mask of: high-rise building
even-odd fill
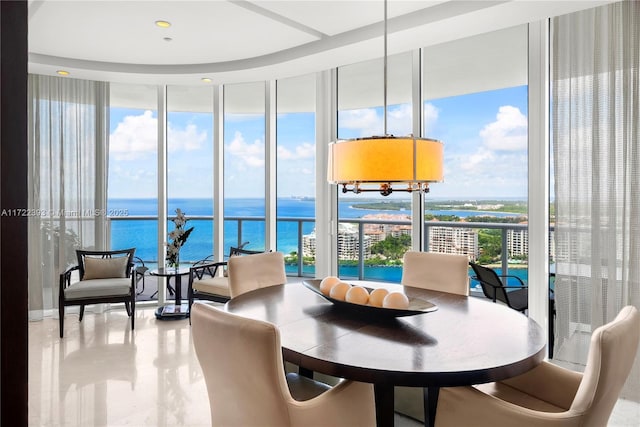
[[[429,245],[429,251],[433,252],[468,255],[471,261],[475,261],[479,255],[478,239],[478,235],[476,231],[468,228],[450,227],[439,227],[429,227],[428,235]]]

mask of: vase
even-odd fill
[[[168,264],[168,267],[176,270],[176,272],[179,268],[179,253],[177,253],[175,257],[175,261],[171,262],[171,260]]]

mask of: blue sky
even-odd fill
[[[430,197],[475,199],[490,198],[527,198],[527,87],[523,86],[429,101],[425,106],[425,136],[443,141],[445,149],[445,182],[431,185]],[[157,152],[157,118],[155,112],[140,110],[111,108],[109,198],[155,198],[157,189]],[[170,197],[210,197],[212,193],[213,162],[212,133],[213,119],[210,114],[186,113],[169,113],[168,189]],[[264,122],[261,115],[226,115],[225,120],[225,196],[234,198],[261,197],[264,184]],[[313,196],[315,185],[315,126],[313,113],[279,114],[277,123],[278,155],[278,196]],[[369,108],[339,112],[339,138],[347,138],[382,134],[383,108]],[[407,105],[389,106],[387,115],[389,132],[396,135],[408,134],[411,121],[410,110]]]

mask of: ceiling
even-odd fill
[[[316,0],[276,1],[262,0],[156,1],[89,0],[77,1],[50,0],[29,2],[29,72],[54,76],[58,69],[68,70],[74,78],[133,83],[199,85],[204,76],[216,83],[248,82],[301,75],[383,56],[384,4],[383,0]],[[448,42],[600,5],[611,1],[543,1],[521,0],[498,1],[424,0],[388,0],[388,54],[392,54]],[[156,20],[166,20],[173,24],[168,29],[155,26]]]

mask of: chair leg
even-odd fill
[[[131,316],[130,314],[131,320],[131,329],[133,332],[135,325],[135,288],[132,293],[131,306]]]
[[[79,321],[82,321],[83,319],[85,306],[83,305],[81,305],[80,308],[79,317]]]
[[[131,315],[132,315],[130,306],[129,302],[125,302],[125,308],[128,316],[131,317]]]
[[[298,374],[301,376],[312,379],[314,378],[314,371],[310,369],[299,366],[298,369]]]
[[[555,335],[555,319],[556,315],[555,302],[552,298],[549,303],[549,330],[548,334],[549,350],[549,358],[553,358],[554,353]]]
[[[64,305],[63,303],[59,303],[59,332],[60,338],[63,338],[64,318]]]

